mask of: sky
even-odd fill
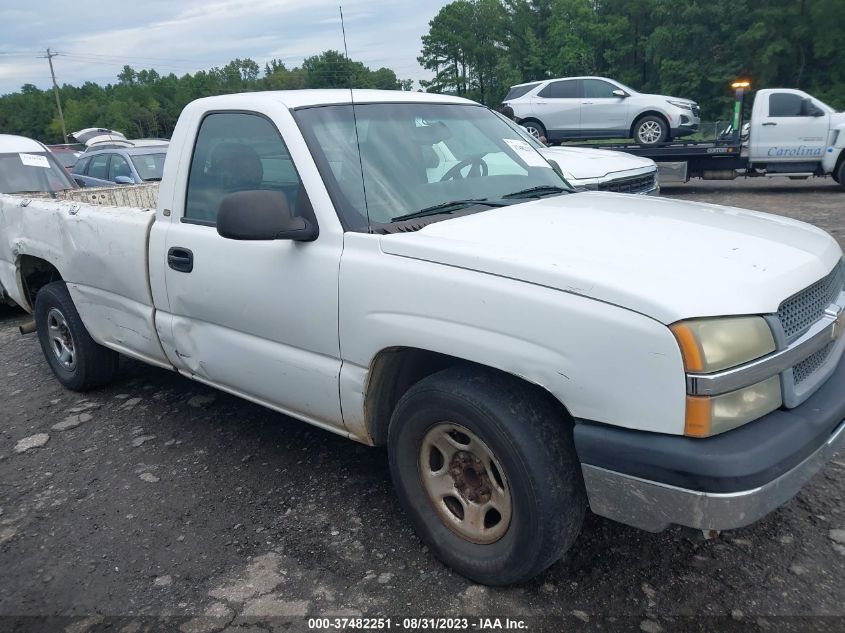
[[[341,0],[155,0],[113,3],[89,0],[0,0],[0,95],[16,91],[27,82],[43,89],[52,86],[45,51],[49,47],[60,55],[53,59],[58,84],[80,85],[86,81],[113,83],[125,63],[137,70],[154,67],[162,76],[171,72],[178,75],[222,65],[236,58],[253,58],[262,68],[270,59],[280,59],[289,67],[299,65],[304,58],[328,49],[344,50],[338,8]],[[342,0],[345,26],[350,57],[374,69],[385,65],[394,70],[399,78],[419,80],[432,77],[416,61],[428,23],[449,0]]]

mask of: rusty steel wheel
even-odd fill
[[[446,525],[461,537],[473,543],[482,544],[494,543],[503,537],[508,530],[512,514],[511,493],[502,466],[488,446],[467,428],[458,424],[444,422],[431,428],[425,436],[421,444],[418,466],[422,484],[430,501]]]
[[[457,366],[432,374],[410,387],[397,404],[388,429],[388,450],[391,473],[402,506],[420,536],[434,554],[458,572],[479,583],[502,585],[529,580],[560,558],[577,537],[587,506],[580,469],[572,438],[572,421],[547,393],[516,378],[478,366]]]

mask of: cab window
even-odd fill
[[[213,113],[206,116],[200,126],[192,159],[187,188],[184,221],[211,225],[215,225],[219,205],[223,198],[234,192],[256,190],[270,190],[285,193],[290,208],[295,214],[297,199],[300,194],[301,183],[287,148],[274,125],[261,115],[247,113]]]
[[[769,95],[769,117],[797,117],[804,116],[802,108],[803,98],[799,95],[791,93],[773,93]]]

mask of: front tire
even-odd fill
[[[639,144],[648,146],[666,142],[669,138],[669,127],[667,122],[661,117],[654,115],[649,115],[638,120],[634,126],[633,131],[633,139]]]
[[[841,160],[839,165],[833,176],[837,183],[839,183],[841,187],[845,188],[845,160]]]
[[[93,340],[82,322],[64,282],[59,281],[48,284],[39,290],[35,302],[35,319],[39,341],[46,359],[56,377],[66,388],[76,391],[86,391],[105,385],[113,379],[118,367],[118,354],[98,344]]]
[[[402,397],[390,421],[388,444],[391,473],[400,501],[419,535],[439,558],[462,575],[483,584],[505,585],[529,580],[557,561],[574,542],[580,531],[586,508],[586,498],[569,422],[548,394],[510,377],[488,370],[467,367],[448,369],[421,380]]]

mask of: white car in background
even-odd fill
[[[643,94],[614,80],[601,77],[574,77],[533,82],[512,87],[502,103],[514,109],[515,119],[537,137],[544,136],[551,142],[576,139],[633,138],[637,144],[654,145],[694,133],[700,127],[700,108],[693,100],[661,95]]]
[[[73,189],[77,186],[70,179],[68,174],[50,150],[40,142],[23,136],[0,134],[0,194],[18,194],[23,195],[37,193],[53,196],[62,191]],[[11,302],[1,283],[0,285],[0,305]]]
[[[540,152],[545,159],[556,164],[568,182],[578,191],[592,190],[625,193],[658,195],[659,191],[658,166],[651,159],[614,151],[571,147],[546,147],[527,130],[500,113],[495,113],[503,120],[529,144]]]

